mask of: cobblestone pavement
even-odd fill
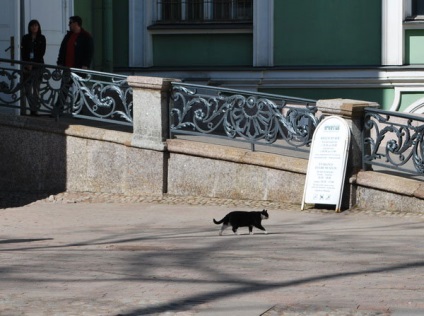
[[[337,214],[332,210],[312,209],[301,212],[299,206],[272,202],[166,196],[162,197],[69,193],[48,196],[21,194],[0,194],[0,294],[0,316],[86,315],[117,316],[154,315],[251,316],[348,315],[363,316],[386,315],[424,315],[424,222],[422,214],[406,213],[390,213],[383,210],[351,210]],[[219,226],[212,224],[212,218],[220,218],[233,209],[258,210],[263,208],[269,209],[270,219],[264,222],[268,235],[256,230],[254,236],[249,236],[246,229],[240,229],[240,237],[227,230],[223,236],[218,236]]]
[[[281,203],[273,201],[239,200],[217,198],[164,195],[163,196],[133,195],[128,195],[107,193],[67,192],[46,196],[46,195],[23,193],[18,192],[10,193],[0,192],[0,208],[12,207],[16,207],[33,203],[63,203],[67,204],[78,203],[152,203],[172,205],[226,206],[233,207],[271,208],[277,210],[284,210],[291,209],[300,210],[299,205],[291,205],[287,203]],[[404,211],[371,210],[365,209],[353,208],[343,212],[345,215],[350,214],[364,214],[372,216],[405,217],[411,217],[424,218],[424,210],[420,213]],[[321,209],[313,208],[302,211],[308,213],[334,213],[334,210],[326,208]]]

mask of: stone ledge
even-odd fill
[[[70,136],[115,143],[130,146],[132,139],[132,133],[106,129],[98,127],[73,124],[68,124],[65,120],[61,121],[56,121],[52,119],[27,117],[25,116],[0,116],[0,125],[8,126],[32,130],[57,134],[62,134],[65,136]]]
[[[171,82],[177,82],[181,81],[177,79],[165,78],[156,77],[138,76],[129,76],[127,79],[128,84],[133,88],[142,89],[150,89],[155,90],[166,91],[170,89],[171,87]]]
[[[394,193],[407,196],[416,197],[421,199],[424,198],[424,184],[420,181],[382,173],[373,171],[361,171],[357,173],[356,182],[357,185]]]
[[[308,160],[304,159],[284,156],[275,154],[259,152],[253,152],[249,150],[213,144],[185,140],[173,139],[169,139],[167,142],[167,148],[170,153],[177,153],[196,156],[233,162],[260,166],[302,174],[306,174],[308,162]]]
[[[367,107],[373,107],[377,108],[379,107],[378,103],[357,100],[345,99],[330,99],[328,100],[318,100],[317,105],[320,111],[328,115],[338,115],[344,118],[349,118],[362,117],[364,109]]]

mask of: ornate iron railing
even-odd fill
[[[189,135],[215,137],[250,143],[251,149],[255,151],[255,145],[265,145],[307,151],[312,139],[313,132],[321,119],[316,115],[318,111],[314,100],[296,98],[213,87],[179,83],[174,82],[172,86],[170,131],[171,137],[184,134]]]
[[[424,175],[424,159],[423,155],[424,145],[424,116],[407,114],[381,110],[371,108],[367,108],[365,113],[363,143],[363,167],[365,170],[370,169],[372,165],[387,168],[406,173],[420,175]]]
[[[18,109],[22,115],[30,113],[47,114],[57,118],[68,115],[81,118],[104,121],[117,124],[132,126],[133,118],[133,102],[132,91],[127,82],[127,76],[77,69],[0,59],[0,106]]]

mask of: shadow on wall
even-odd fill
[[[67,164],[66,166],[66,139],[63,132],[68,125],[58,124],[51,119],[40,117],[22,117],[16,116],[0,115],[0,208],[16,207],[23,206],[57,193],[66,191]],[[59,133],[44,133],[36,126],[40,126],[40,121],[44,127],[51,125]],[[22,127],[18,134],[15,125],[18,124]],[[13,123],[15,127],[11,126]]]

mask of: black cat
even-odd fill
[[[213,220],[214,224],[219,224],[223,223],[219,235],[221,235],[226,228],[231,225],[234,233],[237,234],[237,229],[240,227],[244,227],[249,226],[249,234],[253,234],[252,229],[253,231],[253,226],[264,231],[266,235],[267,233],[266,229],[261,225],[261,221],[269,218],[268,212],[264,209],[262,212],[256,211],[252,212],[240,211],[234,211],[227,214],[224,218],[219,221]]]

